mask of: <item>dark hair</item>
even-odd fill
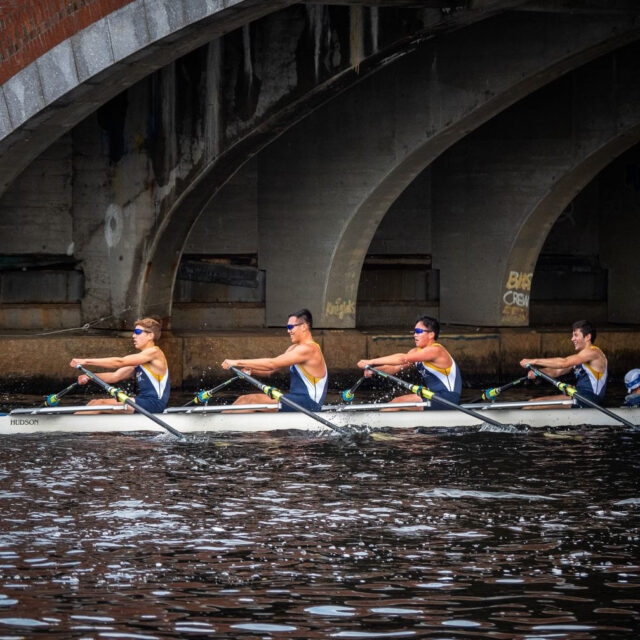
[[[591,336],[591,342],[595,343],[596,338],[597,334],[596,328],[593,324],[586,320],[580,320],[573,323],[572,330],[580,330],[585,338],[590,334]]]
[[[427,315],[423,315],[416,319],[416,323],[422,323],[429,332],[434,332],[436,341],[438,339],[440,330],[440,325],[437,319]]]
[[[312,314],[308,309],[304,308],[289,314],[289,317],[295,317],[302,320],[305,323],[309,325],[309,328],[312,328]]]

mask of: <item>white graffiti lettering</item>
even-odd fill
[[[513,290],[509,290],[504,293],[503,298],[504,304],[508,306],[527,307],[529,306],[529,294],[521,293]]]

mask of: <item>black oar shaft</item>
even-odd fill
[[[262,383],[248,374],[235,367],[230,367],[230,370],[234,372],[236,376],[241,377],[255,386],[269,397],[277,400],[310,417],[342,435],[347,435],[348,432],[344,429],[335,425],[329,421],[286,397],[281,391],[273,387]]]
[[[86,369],[81,365],[76,365],[76,368],[89,377],[94,382],[104,389],[111,396],[121,402],[131,407],[136,412],[140,413],[156,423],[175,436],[181,439],[187,438],[180,432],[153,414],[137,404],[125,393],[121,389],[111,386],[92,372]]]
[[[525,367],[531,370],[537,376],[549,382],[564,394],[600,411],[617,421],[629,427],[636,428],[637,426],[624,418],[619,416],[613,412],[599,405],[595,402],[585,397],[578,393],[576,388],[571,385],[559,381],[529,364]]]
[[[56,394],[52,394],[46,397],[44,404],[44,406],[51,407],[56,406],[59,402],[61,398],[76,388],[80,384],[77,382],[75,382],[70,385]]]
[[[452,409],[458,410],[479,420],[503,428],[503,424],[484,416],[479,413],[456,404],[439,396],[424,386],[414,385],[391,374],[385,373],[368,365],[364,368],[373,372],[382,377],[386,378],[418,395],[430,400],[440,403]]]
[[[229,379],[215,387],[209,390],[200,392],[190,401],[184,406],[188,406],[193,403],[198,404],[204,404],[210,400],[213,395],[224,388],[229,385],[236,380],[239,379],[238,376],[233,376],[235,377]]]
[[[491,401],[499,395],[504,391],[509,389],[527,380],[527,376],[523,376],[500,387],[496,388],[491,388],[484,390],[481,396],[477,399],[471,402],[471,404],[484,400]]]

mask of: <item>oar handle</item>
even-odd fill
[[[635,429],[637,426],[600,405],[578,393],[576,388],[571,385],[556,380],[550,376],[531,365],[527,364],[525,367],[533,372],[535,376],[540,377],[549,382],[566,395],[602,412],[615,420]]]
[[[237,376],[246,380],[258,388],[271,398],[279,401],[323,424],[333,430],[342,435],[348,435],[347,431],[322,417],[291,400],[284,395],[281,391],[273,387],[262,383],[248,374],[235,367],[230,367],[230,370],[234,372]]]
[[[499,395],[504,391],[509,389],[527,380],[527,376],[523,376],[498,388],[494,388],[486,389],[483,393],[481,397],[482,400],[491,400]]]
[[[341,395],[343,401],[347,402],[351,402],[354,398],[355,393],[360,386],[365,380],[365,376],[362,376],[351,388],[343,391]]]
[[[368,365],[364,367],[380,376],[388,379],[420,396],[444,405],[452,409],[458,410],[479,420],[502,428],[503,424],[482,415],[474,411],[456,404],[439,396],[426,387],[419,385],[413,385],[391,374],[385,373]]]
[[[101,387],[111,396],[121,402],[131,407],[135,411],[145,416],[156,423],[175,436],[181,439],[186,439],[186,436],[162,420],[133,401],[124,391],[109,384],[90,371],[78,364],[75,368],[84,373],[90,379]]]
[[[191,404],[206,404],[212,397],[216,393],[240,378],[237,376],[235,376],[213,388],[209,390],[199,392],[195,397],[183,406],[188,406]]]
[[[48,395],[45,399],[44,406],[49,407],[53,407],[58,405],[62,397],[77,387],[80,384],[76,381],[59,392],[55,394]]]

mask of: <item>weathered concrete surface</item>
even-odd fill
[[[218,0],[206,2],[194,2],[190,0],[132,0],[123,7],[97,20],[58,44],[7,80],[0,89],[0,193],[30,162],[59,137],[105,102],[154,71],[211,40],[264,15],[292,4],[295,0]]]
[[[634,16],[596,17],[533,14],[501,15],[429,43],[334,100],[281,137],[260,155],[260,263],[267,271],[267,325],[277,325],[284,310],[304,298],[315,311],[317,326],[337,328],[355,326],[357,291],[363,261],[379,223],[391,205],[418,174],[451,145],[513,103],[578,66],[640,36],[640,22]],[[294,261],[300,266],[300,276],[292,286],[282,287]],[[472,56],[459,55],[469,48],[478,53]],[[292,249],[283,252],[283,243]]]
[[[34,337],[19,337],[6,334],[0,337],[0,360],[4,363],[0,381],[0,391],[23,390],[50,393],[67,384],[75,376],[68,364],[72,357],[101,357],[135,352],[128,332],[116,332],[108,334],[65,335]],[[512,379],[523,374],[518,362],[524,357],[567,355],[573,353],[569,330],[502,329],[497,331],[469,330],[460,332],[446,326],[442,331],[440,340],[457,360],[467,384],[488,384]],[[203,388],[229,376],[220,366],[223,358],[276,356],[292,344],[282,330],[207,332],[206,333],[164,334],[160,343],[168,358],[173,386],[188,388]],[[357,379],[360,375],[355,363],[360,359],[407,351],[415,345],[411,333],[369,333],[345,330],[314,331],[314,336],[321,346],[336,388],[345,380]],[[624,372],[640,364],[640,329],[607,329],[599,332],[597,342],[608,356],[612,376],[620,382]]]
[[[555,221],[581,190],[605,167],[640,140],[640,111],[635,107],[640,99],[640,88],[634,80],[640,47],[635,43],[609,56],[605,56],[573,73],[571,78],[556,83],[545,100],[524,101],[506,121],[498,117],[488,128],[468,137],[444,156],[433,175],[434,202],[439,214],[434,224],[434,263],[443,267],[441,281],[440,320],[445,323],[478,324],[491,326],[528,325],[529,298],[535,266],[543,244]],[[617,307],[618,319],[636,322],[638,306],[629,299],[630,307],[622,299]],[[618,245],[616,265],[633,262],[637,249],[627,242],[628,253],[622,254],[623,244]],[[609,282],[621,287],[615,269],[609,270]],[[482,287],[474,277],[481,263],[482,267]],[[623,270],[624,282],[628,281],[628,270]]]

